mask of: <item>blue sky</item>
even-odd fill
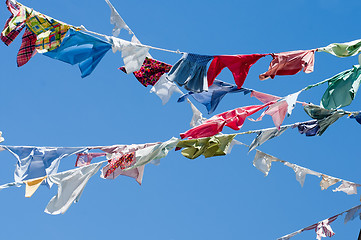
[[[202,156],[192,161],[173,151],[157,166],[147,165],[141,187],[133,179],[121,176],[114,180],[103,180],[96,174],[89,182],[79,202],[72,205],[66,214],[55,216],[46,215],[43,210],[58,188],[41,187],[29,200],[24,197],[24,188],[11,188],[1,191],[0,239],[66,239],[95,239],[111,237],[117,239],[163,239],[167,240],[200,239],[275,239],[360,204],[360,194],[349,196],[342,192],[333,193],[334,186],[321,192],[318,177],[307,175],[303,189],[296,180],[293,170],[275,162],[267,178],[252,165],[255,152],[248,153],[244,146],[236,146],[230,155],[206,159]],[[20,69],[16,65],[16,57],[21,41],[21,35],[8,47],[0,43],[2,92],[0,127],[7,145],[54,146],[85,146],[142,143],[164,141],[189,129],[192,113],[188,104],[176,102],[178,96],[174,95],[167,105],[162,106],[160,99],[137,81],[133,75],[127,75],[117,69],[123,65],[120,53],[108,53],[89,77],[82,79],[78,68],[38,54]],[[361,2],[336,0],[254,1],[120,1],[112,0],[114,6],[142,43],[158,47],[207,55],[267,53],[316,48],[336,42],[345,42],[361,38],[357,26]],[[358,145],[361,126],[354,120],[342,117],[320,137],[305,137],[292,128],[277,138],[267,142],[258,149],[281,159],[310,169],[361,184]],[[280,96],[296,92],[306,86],[328,78],[357,64],[357,57],[341,58],[325,53],[316,53],[314,73],[278,77],[260,82],[258,75],[266,71],[271,60],[270,56],[263,58],[251,68],[244,87]],[[105,1],[59,1],[29,0],[22,3],[38,11],[75,26],[83,25],[93,31],[110,35],[113,27],[109,22],[110,11]],[[360,220],[344,224],[341,217],[331,225],[336,234],[333,239],[356,239],[360,228]],[[214,114],[240,107],[259,103],[256,99],[240,94],[230,94],[225,97]],[[12,182],[16,159],[6,151],[1,153],[0,183]],[[323,85],[300,94],[299,100],[318,104],[327,86]],[[273,127],[272,119],[267,115],[261,122],[246,121],[241,131]],[[151,50],[152,57],[173,65],[181,55]],[[309,120],[301,105],[297,105],[291,117],[285,119],[285,124]],[[74,168],[75,156],[61,160],[60,171]],[[3,1],[0,11],[0,23],[4,24],[10,15]],[[291,239],[316,239],[315,231],[307,231]],[[231,73],[225,69],[218,78],[229,83],[234,83]],[[360,98],[355,99],[345,110],[361,110]],[[248,145],[256,135],[242,135],[235,138]],[[206,118],[210,117],[202,104],[194,103]],[[120,37],[129,40],[130,36],[124,30]],[[234,133],[233,129],[225,129],[224,133]]]

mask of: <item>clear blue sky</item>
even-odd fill
[[[252,164],[255,152],[247,153],[247,149],[237,145],[230,155],[206,159],[202,156],[195,160],[190,160],[173,151],[161,161],[161,166],[147,165],[141,187],[133,179],[121,176],[114,180],[102,180],[98,174],[90,180],[79,202],[72,205],[66,214],[55,216],[45,214],[43,210],[57,190],[56,185],[50,190],[43,186],[29,199],[24,198],[24,188],[11,188],[1,191],[0,239],[98,239],[102,238],[174,240],[207,239],[275,239],[360,204],[360,194],[349,196],[342,192],[333,193],[331,189],[321,191],[318,177],[308,175],[302,189],[297,181],[293,170],[278,163],[274,163],[269,176],[265,177]],[[168,105],[162,106],[159,98],[144,87],[131,75],[127,75],[117,69],[123,64],[120,54],[108,53],[89,77],[82,79],[78,68],[38,54],[23,67],[17,68],[16,57],[21,41],[21,35],[8,47],[0,43],[1,63],[1,109],[0,127],[7,145],[60,146],[77,146],[126,144],[165,141],[188,129],[192,114],[188,104],[176,102],[178,96],[173,96]],[[322,47],[335,42],[345,42],[361,38],[358,30],[360,1],[322,0],[226,1],[118,1],[111,2],[142,43],[164,48],[209,55],[267,53]],[[281,159],[333,176],[360,183],[359,137],[361,126],[354,120],[343,117],[333,125],[320,137],[304,137],[295,129],[288,130],[281,136],[265,143],[259,149]],[[326,53],[316,53],[315,69],[314,73],[278,77],[261,82],[257,76],[266,71],[271,60],[270,56],[263,58],[252,67],[243,86],[280,96],[285,96],[313,83],[326,79],[357,64],[357,57],[341,59]],[[113,26],[109,23],[110,10],[104,0],[70,1],[27,0],[22,3],[52,17],[73,25],[84,25],[90,30],[110,35]],[[343,225],[343,216],[331,225],[336,234],[333,239],[356,239],[360,228],[359,219]],[[214,114],[247,105],[260,104],[257,100],[241,94],[233,94],[225,97]],[[0,179],[1,184],[13,181],[13,172],[17,160],[9,153],[5,151],[0,153],[1,158]],[[300,94],[299,100],[318,104],[326,87],[325,85]],[[154,58],[174,65],[181,55],[150,50]],[[275,126],[267,115],[262,122],[255,123],[247,120],[241,131]],[[299,104],[290,118],[285,119],[284,124],[310,120]],[[75,156],[61,160],[60,171],[74,168]],[[1,27],[10,15],[3,0],[0,10]],[[292,239],[316,239],[315,231],[307,231]],[[361,110],[360,95],[344,110]],[[225,69],[218,79],[234,84],[231,73]],[[236,137],[240,141],[249,144],[256,135]],[[195,103],[205,117],[210,118],[203,105]],[[123,30],[122,37],[129,40],[130,36]],[[229,128],[223,133],[234,133]]]

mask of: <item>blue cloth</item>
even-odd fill
[[[214,112],[222,98],[228,93],[244,92],[244,96],[245,95],[253,91],[250,89],[243,88],[239,88],[235,85],[230,84],[216,79],[213,84],[209,87],[208,92],[203,92],[199,93],[189,92],[181,96],[178,100],[178,102],[183,102],[188,96],[192,96],[195,100],[204,105],[205,105],[208,111],[208,114],[212,114]]]
[[[111,44],[100,39],[93,37],[93,36],[70,29],[69,31],[70,35],[64,38],[64,39],[60,46],[54,50],[44,53],[46,56],[63,61],[72,65],[78,64],[83,78],[91,74],[94,69],[104,56],[111,47]]]
[[[304,134],[307,136],[314,136],[319,133],[320,127],[318,121],[319,120],[312,120],[310,121],[304,122],[296,124],[295,125],[294,127],[298,127],[298,129],[299,133]]]
[[[352,119],[356,119],[356,120],[360,125],[361,123],[361,110],[360,112],[352,114],[350,117]]]
[[[15,156],[18,160],[14,175],[15,182],[42,177],[48,175],[57,173],[59,165],[61,159],[76,153],[82,152],[87,150],[87,148],[81,147],[71,147],[67,148],[59,147],[39,147],[17,146],[1,146],[7,150]],[[46,180],[42,182],[50,187],[51,187],[52,183]]]
[[[173,66],[168,74],[168,80],[175,81],[178,85],[183,86],[189,91],[200,92],[208,90],[207,71],[207,65],[209,61],[213,59],[213,56],[208,56],[189,53],[185,53],[179,61]]]

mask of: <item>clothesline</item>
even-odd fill
[[[289,234],[277,239],[278,240],[287,240],[296,235],[306,230],[309,230],[316,229],[317,239],[321,239],[321,237],[327,237],[325,236],[321,236],[323,232],[324,235],[326,231],[330,231],[331,235],[330,237],[334,234],[328,223],[329,223],[328,220],[331,219],[333,220],[329,222],[332,222],[336,220],[338,216],[340,216],[344,214],[344,213],[348,213],[345,217],[344,222],[346,223],[351,220],[353,220],[356,216],[361,214],[360,209],[361,211],[361,205],[357,205],[357,206],[351,208],[335,215],[331,217],[325,219],[317,223],[301,229],[290,234]],[[323,228],[318,233],[317,229],[319,224],[321,224],[321,226],[319,226],[319,229]],[[328,226],[329,228],[330,229],[326,230],[325,230]],[[321,223],[326,223],[324,224]]]

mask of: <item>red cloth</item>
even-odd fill
[[[273,79],[277,75],[293,75],[299,72],[303,69],[304,73],[309,73],[313,72],[314,66],[314,59],[315,50],[302,50],[296,51],[286,52],[275,54],[271,54],[273,58],[270,64],[268,71],[258,76],[261,81],[267,79],[270,77]]]
[[[241,88],[246,78],[248,73],[251,66],[255,63],[262,57],[263,57],[269,54],[254,54],[250,55],[225,55],[215,56],[210,65],[207,74],[208,86],[212,85],[215,79],[226,66],[232,73],[234,77],[236,85]]]
[[[231,129],[238,130],[242,127],[246,118],[251,115],[275,102],[270,102],[263,105],[255,105],[238,108],[216,115],[211,118],[200,125],[189,130],[184,133],[180,134],[181,138],[187,138],[191,139],[198,138],[214,136],[216,134],[222,131],[223,127],[226,126],[230,127]]]
[[[26,28],[22,38],[22,43],[19,50],[17,57],[17,63],[18,67],[20,67],[27,63],[31,58],[31,57],[35,55],[36,51],[35,50],[35,44],[37,40],[37,35],[35,34],[31,31]]]

